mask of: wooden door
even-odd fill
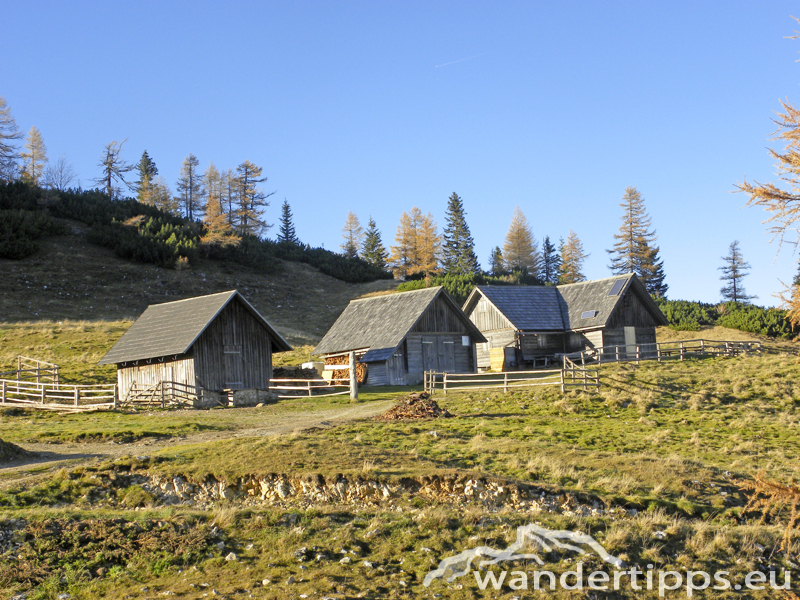
[[[392,385],[406,385],[404,356],[403,351],[403,345],[401,345],[395,352],[389,362],[389,370]]]
[[[225,387],[231,389],[242,388],[244,385],[243,368],[242,345],[224,345],[224,379]]]
[[[454,341],[443,337],[439,337],[437,346],[438,354],[438,363],[439,368],[442,372],[453,373],[455,372],[455,364]]]
[[[632,357],[636,355],[636,327],[629,327],[625,326],[624,329],[624,333],[626,349],[626,353],[628,357]]]
[[[439,371],[438,366],[436,342],[436,338],[431,336],[424,336],[422,339],[422,351],[423,371]]]

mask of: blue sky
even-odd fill
[[[789,2],[248,2],[59,2],[4,0],[0,28],[7,59],[0,61],[0,90],[23,132],[38,126],[53,160],[64,153],[79,173],[83,187],[91,187],[104,144],[125,139],[123,158],[136,163],[145,148],[173,189],[183,158],[193,152],[204,167],[232,168],[246,159],[264,168],[266,191],[276,191],[266,219],[276,223],[283,198],[291,203],[300,239],[337,250],[347,211],[354,211],[364,224],[373,215],[387,245],[392,243],[401,213],[417,205],[443,226],[447,198],[455,190],[464,200],[480,260],[485,267],[492,247],[502,245],[515,205],[523,208],[537,239],[566,237],[573,228],[590,254],[584,269],[590,279],[609,275],[607,254],[620,223],[619,201],[627,186],[636,186],[644,196],[659,238],[671,298],[718,301],[721,258],[735,238],[753,269],[744,284],[761,304],[775,304],[780,279],[791,281],[798,255],[769,243],[762,210],[742,207],[748,198],[731,192],[739,180],[774,181],[774,164],[766,150],[780,98],[800,103],[800,41],[784,39],[800,26],[789,17],[799,11]]]

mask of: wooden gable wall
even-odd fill
[[[199,384],[206,389],[217,391],[228,389],[246,389],[250,388],[267,389],[272,375],[272,341],[269,334],[243,304],[234,299],[217,316],[193,345],[191,351],[195,361],[195,373]]]
[[[438,296],[431,304],[422,315],[417,323],[411,331],[415,333],[466,333],[467,329],[458,314],[442,296]]]
[[[470,314],[469,318],[481,332],[508,330],[514,329],[511,324],[497,309],[488,299],[481,295]]]
[[[624,327],[630,327],[645,328],[656,327],[658,324],[652,314],[648,309],[633,287],[627,290],[612,314],[606,328],[613,329]]]

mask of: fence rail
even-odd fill
[[[25,381],[34,380],[38,383],[47,382],[55,384],[59,384],[59,366],[53,363],[17,355],[17,369],[12,371],[4,372],[0,373],[0,378],[6,378]]]
[[[116,409],[118,402],[117,388],[116,384],[95,385],[68,385],[64,384],[27,381],[14,379],[0,379],[0,405],[22,405],[36,409],[77,411],[101,409]]]
[[[304,396],[311,397],[327,397],[351,394],[351,380],[348,378],[336,378],[328,380],[322,379],[301,379],[275,378],[269,380],[269,386],[270,390],[281,390],[284,392],[298,392],[293,394],[278,394],[278,398],[296,398]],[[325,391],[344,387],[344,391],[321,393],[314,393],[316,392]],[[345,383],[334,383],[336,382],[347,382]],[[347,365],[344,366],[346,371]]]
[[[182,406],[193,405],[197,398],[196,386],[191,386],[183,383],[171,381],[160,381],[151,385],[132,383],[127,393],[120,403],[121,406],[159,406],[163,408],[170,406]]]
[[[439,373],[427,370],[424,374],[424,388],[426,392],[433,394],[438,388],[446,395],[449,390],[501,389],[506,393],[515,388],[521,388],[543,386],[560,386],[562,393],[569,387],[600,388],[600,378],[598,369],[587,369],[574,363],[568,358],[564,356],[562,369],[502,372],[492,373]]]
[[[760,341],[728,341],[695,339],[689,340],[628,345],[605,346],[568,354],[565,357],[582,366],[593,363],[634,361],[638,363],[644,360],[653,360],[678,359],[682,361],[687,357],[694,356],[706,356],[731,357],[753,353],[761,354],[765,349]]]

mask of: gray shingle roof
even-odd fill
[[[457,313],[461,312],[460,308],[440,286],[423,289],[351,301],[315,349],[314,355],[329,354],[369,348],[372,355],[370,360],[386,360],[375,356],[390,356],[392,351],[399,345],[433,301],[441,294],[445,297]],[[465,324],[479,341],[484,341],[483,336],[464,314],[463,319]]]
[[[564,329],[564,325],[559,306],[558,293],[555,287],[549,286],[478,286],[477,288],[512,324],[516,329],[524,331],[560,331]]]
[[[186,353],[206,328],[226,305],[235,299],[241,302],[268,332],[273,340],[274,351],[291,350],[291,346],[269,324],[237,291],[225,292],[160,304],[150,305],[101,360],[98,364],[105,365]]]
[[[631,273],[609,278],[553,287],[539,286],[477,286],[464,305],[467,311],[474,305],[478,294],[483,294],[519,331],[567,331],[605,326],[625,293],[635,286],[641,300],[650,310],[657,322],[666,326],[667,321],[636,276]],[[616,282],[621,282],[622,286],[617,294],[609,295]]]
[[[652,300],[642,284],[634,274],[627,274],[603,279],[558,286],[559,295],[561,300],[562,313],[566,329],[573,330],[605,326],[623,296],[635,287],[639,297],[643,304],[650,309],[656,321],[663,325],[667,325],[667,320]],[[617,280],[625,282],[618,294],[608,295]],[[592,311],[596,311],[593,317],[583,318],[583,314]]]

